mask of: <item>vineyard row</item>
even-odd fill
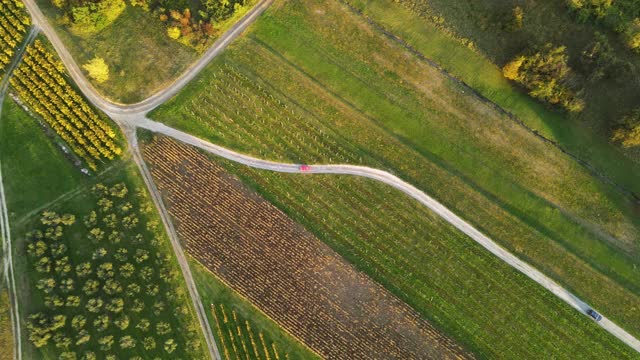
[[[0,75],[4,74],[6,68],[10,63],[15,53],[15,49],[21,44],[25,37],[26,31],[30,24],[30,20],[24,11],[24,5],[18,0],[0,0]]]
[[[66,78],[63,65],[55,59],[53,54],[37,39],[34,44],[28,47],[22,63],[16,70],[10,82],[22,100],[41,116],[86,164],[93,170],[97,170],[98,163],[113,159],[122,153],[115,141],[116,133],[110,124],[102,119],[72,87]]]

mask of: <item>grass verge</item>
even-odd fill
[[[0,287],[0,348],[4,350],[0,354],[0,360],[9,360],[13,359],[13,352],[14,344],[10,314],[10,307],[11,307],[7,290],[3,283]]]

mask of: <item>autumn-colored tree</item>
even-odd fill
[[[552,104],[558,104],[562,106],[567,110],[571,112],[579,112],[584,108],[584,104],[567,85],[569,81],[571,70],[568,64],[568,57],[565,46],[554,47],[550,44],[546,44],[542,49],[529,55],[519,55],[503,67],[503,75],[507,78],[515,81],[519,83],[529,90],[529,94],[534,97]]]
[[[636,18],[632,23],[626,33],[626,43],[629,49],[633,50],[638,53],[640,53],[640,18]]]
[[[154,338],[152,337],[145,337],[143,340],[143,346],[145,350],[152,350],[156,348],[156,342]]]
[[[103,279],[112,278],[115,274],[113,266],[113,263],[109,262],[105,263],[104,263],[99,266],[95,274],[99,277],[97,278]]]
[[[166,340],[164,344],[164,349],[167,353],[171,353],[175,351],[177,347],[177,344],[174,339],[170,338],[171,339]]]
[[[111,334],[107,336],[101,337],[98,341],[101,350],[104,351],[109,351],[114,343],[114,338]]]
[[[622,144],[626,148],[636,147],[640,147],[640,107],[634,110],[630,113],[623,117],[620,122],[620,126],[614,131],[612,139]]]
[[[92,279],[88,279],[85,283],[83,287],[83,292],[87,295],[92,295],[96,293],[99,289],[100,283],[96,280]]]
[[[106,307],[107,310],[114,313],[119,313],[123,311],[124,307],[124,300],[121,298],[114,298],[109,301],[109,302]]]
[[[167,30],[167,35],[172,39],[178,39],[181,35],[181,31],[179,27],[175,26],[173,27],[169,27]]]
[[[75,295],[68,295],[65,301],[65,306],[70,307],[77,307],[80,305],[81,301],[79,296]]]
[[[50,245],[51,253],[51,254],[53,258],[59,258],[67,252],[67,248],[66,244],[62,243],[54,243]]]
[[[87,71],[89,76],[97,82],[102,83],[109,79],[109,68],[103,58],[99,57],[95,57],[87,63],[82,66]]]
[[[103,314],[96,317],[93,322],[93,328],[97,330],[99,332],[105,331],[109,327],[110,323],[110,319],[108,315],[104,314]]]
[[[62,333],[56,333],[53,338],[54,343],[57,348],[68,349],[72,342],[71,338],[70,338]]]
[[[147,332],[149,329],[150,325],[150,321],[146,319],[142,318],[136,326],[136,330],[137,329],[143,332]]]
[[[130,323],[128,315],[122,314],[114,320],[114,324],[119,328],[122,330],[124,330],[128,328]]]
[[[72,318],[72,320],[71,325],[74,330],[78,331],[83,328],[86,324],[86,317],[82,315],[77,315]]]
[[[171,325],[166,322],[159,322],[156,326],[156,332],[160,335],[164,335],[169,333],[170,331],[171,333]]]
[[[86,343],[91,339],[91,335],[89,333],[86,329],[83,329],[77,333],[76,336],[76,340],[75,344],[78,345],[80,345]]]
[[[125,9],[126,5],[124,0],[101,0],[97,1],[81,1],[79,5],[71,7],[70,12],[71,28],[74,33],[84,35],[94,33],[103,29],[113,22]]]
[[[119,346],[123,349],[134,348],[136,345],[136,340],[132,337],[128,335],[124,336],[119,339]]]
[[[85,277],[89,276],[92,272],[92,270],[91,263],[87,262],[84,262],[76,266],[76,275],[79,277]]]
[[[103,300],[99,298],[91,298],[93,299],[89,299],[86,305],[87,312],[88,311],[94,313],[98,313],[101,309],[103,305]]]

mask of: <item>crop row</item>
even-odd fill
[[[3,75],[5,69],[15,54],[15,50],[22,42],[26,33],[26,30],[30,24],[30,20],[23,10],[24,6],[20,0],[0,0],[0,76]]]
[[[288,359],[288,355],[282,356],[273,342],[269,343],[262,332],[256,333],[252,328],[248,320],[244,320],[239,317],[235,310],[228,311],[222,303],[217,306],[212,304],[211,309],[217,330],[217,334],[225,360],[229,360],[233,359],[238,360],[246,359],[265,360],[275,360]]]
[[[248,194],[239,183],[227,180],[226,173],[217,165],[208,161],[202,154],[161,137],[159,143],[145,147],[145,154],[151,162],[152,173],[159,187],[168,195],[171,213],[180,223],[178,233],[184,238],[188,252],[282,326],[322,356],[329,358],[369,358],[373,355],[380,358],[413,358],[451,356],[464,358],[466,354],[454,342],[437,331],[414,311],[367,277],[356,271],[315,237],[301,228],[277,208],[257,197]]]
[[[34,44],[28,47],[22,63],[16,70],[11,80],[12,85],[20,97],[24,101],[51,126],[62,139],[67,142],[74,152],[85,161],[91,169],[96,170],[98,161],[112,160],[122,152],[115,141],[116,133],[110,124],[101,118],[72,87],[66,78],[63,65],[55,59],[53,55],[38,39]]]

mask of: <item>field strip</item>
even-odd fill
[[[215,41],[213,45],[175,81],[148,98],[138,103],[127,105],[113,102],[100,95],[86,78],[80,68],[64,45],[64,44],[39,8],[34,0],[24,0],[27,9],[32,18],[32,22],[40,27],[55,49],[70,75],[80,89],[90,102],[108,114],[125,114],[146,113],[170,99],[199,74],[209,62],[219,54],[265,11],[274,0],[261,0],[235,24]]]
[[[431,66],[451,81],[463,87],[475,97],[481,101],[513,121],[527,131],[531,135],[556,148],[584,168],[591,174],[605,183],[610,185],[616,190],[636,203],[640,203],[640,196],[597,169],[594,165],[563,147],[557,140],[553,140],[547,137],[542,133],[526,124],[521,118],[501,106],[481,93],[463,80],[444,68],[438,63],[427,56],[404,39],[388,30],[382,25],[369,16],[345,1],[340,2],[352,12],[360,16],[368,23],[386,37],[395,42],[417,57]]]
[[[506,250],[434,199],[412,185],[385,171],[361,166],[345,165],[312,165],[306,170],[302,170],[298,164],[289,164],[263,160],[244,155],[210,143],[204,140],[141,116],[136,117],[128,117],[120,119],[142,128],[169,136],[188,144],[195,146],[213,154],[238,163],[255,168],[279,172],[290,173],[350,175],[369,178],[389,185],[403,192],[424,205],[496,256],[507,263],[551,292],[556,296],[577,310],[586,315],[586,311],[592,307],[542,273]],[[640,353],[640,341],[604,316],[597,324],[635,350]]]
[[[222,359],[218,348],[212,333],[212,328],[209,322],[205,308],[202,303],[202,299],[199,294],[188,263],[176,231],[171,220],[170,216],[163,203],[160,195],[139,150],[135,129],[125,129],[125,135],[132,151],[134,160],[138,166],[148,190],[165,226],[166,231],[181,269],[191,298],[206,342],[210,358],[217,360]]]
[[[21,360],[22,356],[21,331],[19,305],[17,295],[12,254],[13,250],[6,199],[4,189],[1,162],[0,165],[0,235],[2,238],[3,262],[4,267],[3,272],[7,281],[11,306],[10,314],[14,337],[14,359]],[[13,61],[7,70],[0,86],[0,122],[5,95],[8,88],[9,80],[13,71],[20,62],[27,47],[35,38],[39,34],[39,29],[36,25],[32,26],[28,35],[19,49]]]
[[[3,239],[3,253],[4,271],[9,291],[11,305],[12,303],[11,319],[14,337],[14,359],[21,360],[22,358],[21,333],[19,305],[17,298],[12,252],[13,252],[9,225],[8,214],[2,176],[1,163],[0,166],[0,198],[1,208],[0,215],[1,235]]]

